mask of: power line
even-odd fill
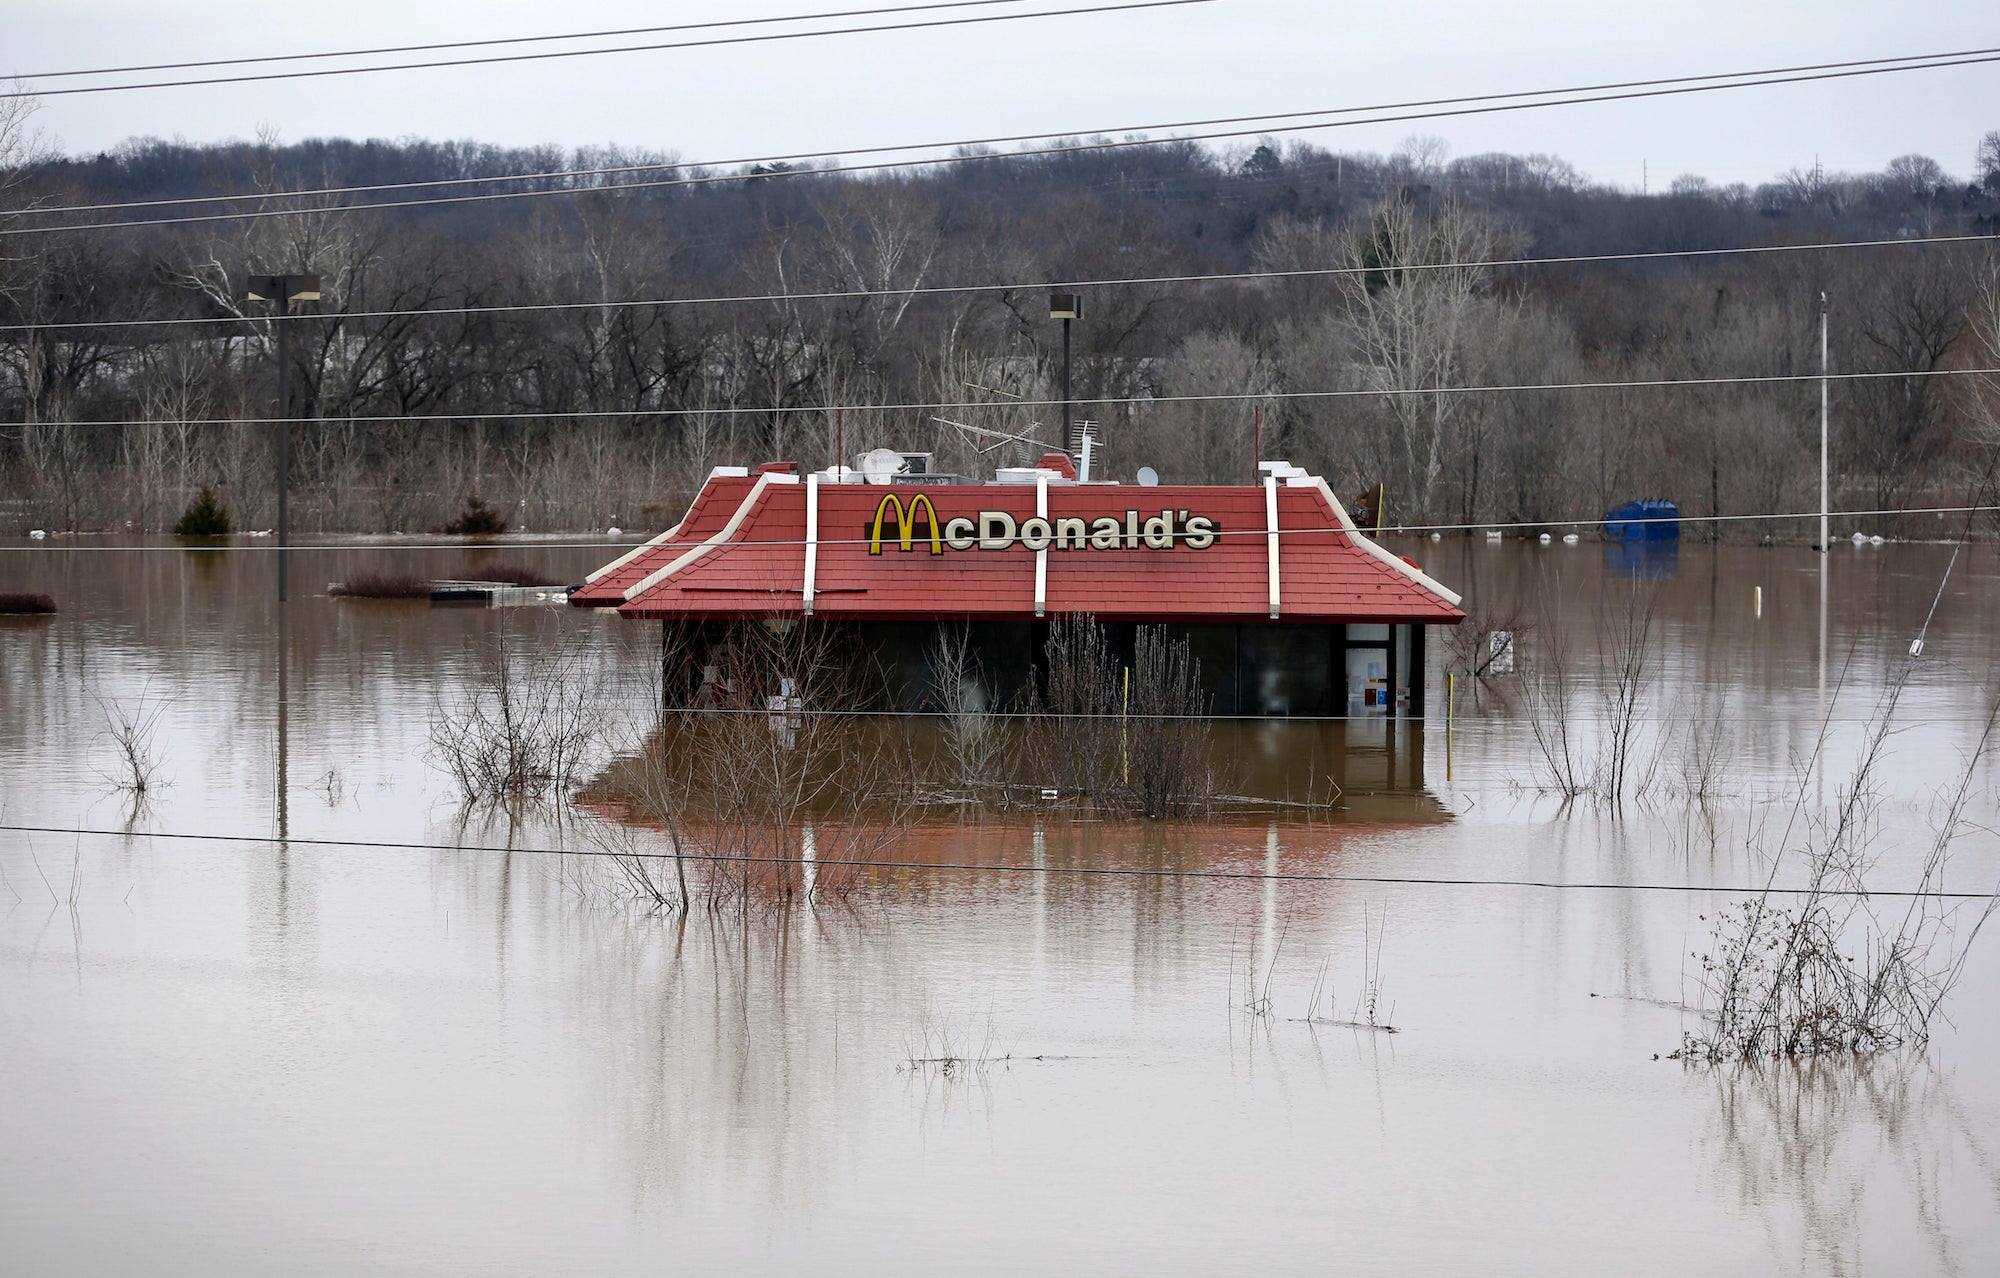
[[[763,304],[1019,292],[1061,288],[1126,287],[1245,282],[1476,269],[1513,269],[1903,247],[1994,243],[1999,233],[1750,246],[1413,263],[1394,267],[1349,266],[957,285],[917,286],[905,289],[863,289],[580,302],[522,303],[398,310],[299,313],[295,318],[319,318],[339,321],[426,317],[455,317],[739,304]],[[252,316],[231,316],[83,321],[0,325],[0,332],[48,332],[119,327],[213,326],[253,320]]]
[[[339,205],[322,208],[263,209],[240,212],[29,227],[0,227],[0,236],[176,225],[488,202],[492,201],[688,187],[776,178],[818,177],[913,168],[935,168],[980,162],[1083,154],[1187,142],[1304,132],[1551,107],[1668,96],[2000,62],[2000,54],[1901,65],[1739,80],[1728,84],[1688,84],[1677,87],[1553,98],[1534,102],[1514,102],[1338,120],[1192,133],[1164,139],[1137,138],[1078,141],[1004,153],[955,154],[912,160],[781,169],[764,173],[682,177],[588,187],[488,193]],[[1289,116],[1236,117],[1236,119],[1281,119]],[[1337,107],[1326,114],[1357,110]],[[982,145],[968,141],[960,147]]]
[[[207,68],[211,67],[385,55],[561,41],[620,37],[706,29],[755,26],[1027,3],[1029,0],[958,0],[954,2],[923,4],[657,26],[327,51],[321,52],[228,58],[35,73],[11,73],[0,78],[23,82],[51,79]]]
[[[646,540],[561,542],[553,541],[500,542],[459,544],[442,542],[402,543],[385,541],[378,537],[374,540],[296,544],[288,549],[297,552],[336,552],[374,550],[396,552],[574,549],[631,550],[643,547]],[[1383,530],[1383,536],[1454,532],[1598,528],[1631,520],[1602,517],[1532,521],[1397,525]],[[180,553],[271,552],[280,549],[275,543],[210,546],[159,545],[153,546],[3,545],[0,552],[31,553]],[[2000,505],[1830,510],[1829,518],[1848,519],[1960,514],[2000,513]],[[1807,511],[1693,515],[1683,514],[1662,522],[1697,524],[1757,521],[1818,520],[1820,511]],[[1214,530],[1215,537],[1295,537],[1346,533],[1344,525],[1279,528],[1275,534],[1264,528]],[[730,546],[804,547],[804,539],[735,540]],[[870,538],[818,538],[812,543],[822,547],[869,544]],[[1134,485],[1121,491],[1135,495],[1149,491]],[[1199,487],[1230,487],[1225,485],[1195,485]]]
[[[188,79],[0,93],[0,100],[304,79],[398,71],[438,69],[656,51],[742,45],[831,36],[945,28],[1052,17],[1087,15],[1212,3],[1220,0],[1126,0],[1120,3],[1026,13],[993,14],[808,31],[759,34],[589,49],[544,51],[369,66],[281,71]]]
[[[454,178],[104,203],[39,206],[15,211],[23,215],[110,211],[276,199],[298,199],[431,188],[611,176],[664,169],[704,169],[822,158],[830,154],[853,156],[1039,141],[1072,136],[1126,135],[1175,129],[1448,106],[1663,86],[1741,80],[1752,77],[1871,67],[1895,70],[1922,69],[1941,60],[2000,55],[2000,46],[1936,53],[1581,85],[1557,89],[1509,91],[1348,107],[1181,121],[1048,133],[1016,134],[949,141],[863,147],[839,152],[796,152],[693,163],[651,163],[577,168],[533,173]],[[1161,143],[1142,141],[1120,145],[1157,145]],[[578,187],[552,193],[576,194]]]
[[[396,423],[666,418],[696,416],[724,417],[798,414],[928,412],[942,410],[1055,408],[1065,404],[1132,407],[1181,404],[1241,402],[1281,403],[1312,400],[1452,395],[1477,395],[1595,390],[1612,391],[1817,383],[1824,380],[1849,382],[1964,376],[2000,376],[2000,368],[1977,368],[1672,378],[1454,386],[1400,387],[1130,396],[1078,396],[1071,400],[933,401],[884,404],[728,406],[723,407],[571,410],[472,411],[457,413],[360,415],[322,418],[259,418],[112,420],[0,423],[0,429],[30,426],[101,428],[127,428],[138,425],[305,425],[315,422]]]
[[[815,859],[688,852],[674,853],[361,840],[212,834],[7,824],[0,831],[33,834],[377,850],[447,852],[668,861],[677,859],[701,863],[779,865],[823,871],[833,869],[939,871],[1060,876],[1447,887],[1486,887],[1683,894],[1803,895],[1980,901],[1992,899],[1993,893],[1973,892],[1804,888],[1454,877],[1439,877],[1107,867],[849,859]]]

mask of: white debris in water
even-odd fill
[[[31,540],[45,540],[47,536],[46,531],[41,529],[34,529],[27,534]]]
[[[622,534],[622,530],[616,526],[612,526],[607,529],[607,535],[612,536],[618,536]]]

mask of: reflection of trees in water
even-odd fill
[[[907,1009],[923,1006],[925,993],[902,966],[886,929],[872,929],[852,914],[798,908],[636,916],[617,910],[579,909],[578,1009],[586,1026],[602,1037],[604,1119],[623,1152],[636,1209],[715,1200],[755,1202],[754,1212],[809,1213],[819,1188],[830,1182],[846,1129],[864,1120],[867,1072],[892,1068],[883,1045],[901,1041]]]
[[[1919,1061],[1880,1056],[1715,1067],[1710,1073],[1715,1104],[1701,1139],[1719,1174],[1717,1189],[1733,1197],[1746,1216],[1760,1221],[1772,1256],[1791,1265],[1839,1274],[1861,1271],[1868,1252],[1906,1267],[1921,1255],[1940,1272],[1961,1272],[1967,1258],[1955,1224],[1952,1165],[1968,1157],[1986,1188],[1985,1211],[2000,1192],[2000,1171],[1962,1113],[1948,1077]]]
[[[1020,1040],[1021,1017],[992,1007],[996,990],[1021,1007],[1048,1007],[1074,991],[1073,957],[1081,946],[1130,958],[1097,974],[1145,1005],[1182,998],[1192,982],[1222,978],[1222,967],[1196,939],[1218,916],[1237,914],[1255,888],[1175,879],[886,872],[846,904],[650,913],[576,896],[550,871],[537,898],[546,906],[562,902],[563,950],[578,956],[571,1003],[602,1077],[595,1088],[603,1122],[622,1155],[635,1208],[650,1214],[711,1203],[747,1203],[750,1217],[809,1216],[861,1143],[854,1134],[870,1124],[916,1122],[928,1131],[982,1124],[1005,1093],[1001,1067],[946,1080],[896,1072],[925,1023],[942,1017],[991,1027],[995,1053],[1033,1054],[1049,1044]],[[1213,858],[1215,833],[1172,826],[1105,827],[1061,822],[1041,833],[1007,826],[998,855],[1010,862],[1055,866],[1121,864],[1166,869],[1196,868]]]

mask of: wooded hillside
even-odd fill
[[[271,308],[243,300],[250,272],[317,272],[325,283],[293,328],[294,526],[304,531],[416,531],[444,524],[475,493],[529,530],[669,524],[711,464],[788,459],[819,467],[877,444],[935,450],[941,467],[978,475],[1035,450],[989,443],[933,419],[1059,440],[1060,395],[1060,326],[1046,318],[1049,285],[1078,283],[1075,384],[1080,413],[1098,421],[1113,475],[1150,463],[1170,482],[1247,481],[1254,446],[1322,472],[1345,494],[1383,479],[1397,523],[1589,519],[1626,498],[1669,497],[1692,516],[1803,510],[1817,505],[1818,382],[1553,389],[1565,385],[1817,374],[1819,296],[1830,297],[1832,369],[1891,375],[1834,383],[1836,508],[1887,509],[1963,504],[1988,466],[2000,380],[1937,371],[2000,367],[2000,258],[1993,242],[1514,266],[1513,260],[1958,236],[2000,232],[2000,133],[1967,180],[1917,156],[1865,177],[1796,171],[1752,190],[1684,177],[1651,194],[1603,189],[1551,156],[1446,156],[1423,138],[1386,157],[1274,144],[1224,154],[1187,143],[972,160],[889,174],[682,170],[671,156],[406,141],[195,146],[145,141],[92,157],[13,159],[0,182],[0,343],[0,531],[170,527],[199,486],[212,485],[242,527],[271,523],[273,427],[227,420],[274,417]],[[504,182],[477,189],[534,196],[356,211],[340,205],[468,195],[462,186],[281,199],[283,192],[623,166],[631,172]],[[41,208],[252,193],[250,202],[49,213]],[[101,224],[296,207],[309,213],[141,226]],[[1258,271],[1331,273],[1197,282],[1095,283]],[[1806,537],[1805,525],[1748,522],[1724,535]],[[138,318],[196,321],[162,328],[118,325]]]

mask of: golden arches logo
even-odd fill
[[[882,536],[885,516],[894,507],[899,549],[905,552],[912,551],[916,520],[920,511],[928,521],[930,547],[932,555],[941,555],[943,551],[940,520],[928,495],[920,493],[915,495],[906,506],[895,492],[890,492],[883,497],[874,516],[868,551],[873,556],[882,552]]]

